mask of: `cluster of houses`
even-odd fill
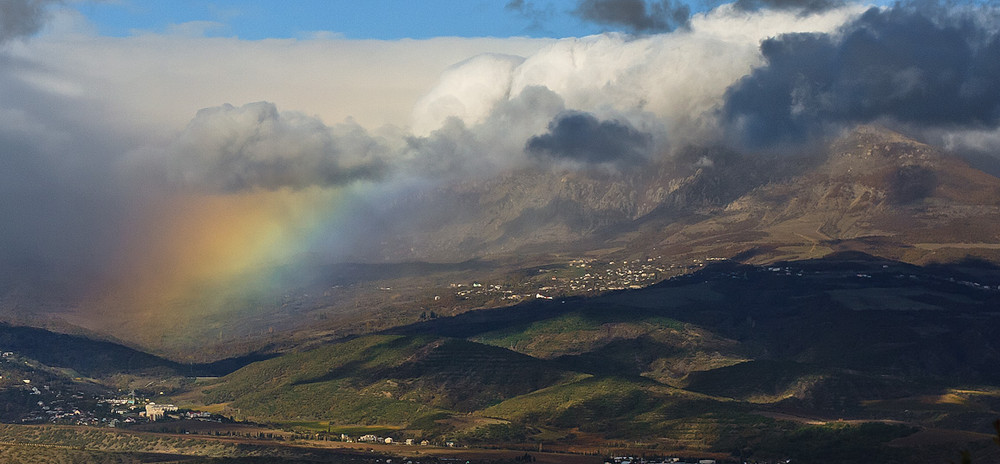
[[[418,441],[412,438],[408,438],[402,441],[397,441],[390,437],[383,437],[372,434],[367,434],[358,437],[356,441],[362,443],[396,444],[403,444],[409,446],[428,446],[432,444],[427,440]],[[354,442],[355,440],[351,437],[345,434],[340,435],[341,440],[347,442]],[[450,441],[445,442],[445,446],[452,447],[456,446],[455,442]]]
[[[111,414],[119,416],[121,421],[127,423],[135,423],[144,419],[152,422],[168,417],[179,419],[212,420],[213,415],[207,412],[193,411],[187,411],[177,414],[167,414],[180,410],[177,406],[170,404],[159,404],[137,395],[134,390],[124,397],[100,399],[99,403],[111,405]]]
[[[71,423],[79,425],[92,425],[100,422],[100,420],[92,414],[72,405],[61,399],[56,399],[47,403],[44,401],[36,401],[37,409],[32,410],[29,414],[21,418],[22,423],[50,422],[53,423]]]
[[[0,351],[0,361],[14,365],[10,372],[21,372],[23,374],[15,377],[0,375],[0,384],[5,388],[18,389],[26,392],[24,408],[13,408],[8,404],[7,411],[12,409],[25,411],[16,416],[10,415],[5,419],[24,423],[51,423],[85,425],[101,425],[106,420],[88,409],[88,397],[82,392],[69,392],[57,385],[51,386],[39,378],[27,378],[32,372],[22,372],[25,366],[30,369],[36,367],[34,361],[23,357],[12,351]]]
[[[472,282],[469,286],[461,283],[454,283],[450,284],[450,288],[457,289],[455,296],[460,299],[465,299],[476,295],[497,296],[504,300],[519,300],[525,298],[530,298],[532,294],[523,294],[499,284],[485,284],[478,282]],[[436,302],[440,297],[435,297]]]
[[[164,413],[178,410],[172,405],[158,405],[140,396],[139,397],[134,390],[127,395],[120,397],[99,399],[98,404],[106,404],[110,406],[110,413],[117,416],[122,416],[126,422],[132,423],[137,422],[144,418],[151,421],[164,417]]]
[[[640,288],[657,282],[670,275],[675,275],[704,265],[698,260],[691,266],[672,264],[668,266],[656,263],[662,257],[644,259],[598,262],[594,259],[574,259],[567,266],[571,268],[588,269],[589,271],[573,278],[553,277],[544,286],[539,286],[532,291],[524,292],[528,288],[512,288],[497,284],[474,282],[470,284],[453,283],[449,286],[455,290],[455,296],[459,299],[466,299],[475,296],[498,297],[502,300],[554,299],[556,295],[561,295],[619,290],[631,288]],[[544,273],[549,271],[542,268],[539,272]],[[528,285],[518,285],[515,287],[525,287]],[[435,302],[441,298],[436,295]]]
[[[137,398],[134,391],[127,396],[120,398],[103,399],[99,402],[111,404],[113,414],[125,416],[127,422],[135,422],[134,417],[144,418],[151,422],[159,420],[169,416],[176,419],[212,420],[213,416],[211,413],[199,411],[187,411],[174,415],[168,414],[179,410],[178,407],[172,404],[160,404],[141,398]]]
[[[684,461],[680,458],[665,458],[658,460],[649,460],[642,458],[630,456],[616,456],[605,462],[605,464],[716,464],[716,461],[712,459],[702,459],[691,462]]]
[[[591,269],[582,275],[571,279],[567,283],[570,290],[574,292],[601,292],[643,287],[661,280],[669,270],[675,268],[676,264],[665,267],[656,263],[657,258],[647,258],[643,260],[637,259],[633,260],[609,261],[606,266],[597,265],[593,260],[578,263],[574,262],[570,266]]]

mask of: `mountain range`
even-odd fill
[[[639,253],[656,246],[677,248],[681,251],[715,251],[724,257],[757,246],[818,245],[824,252],[845,241],[881,240],[886,254],[919,243],[988,244],[981,247],[958,246],[983,251],[997,240],[995,225],[1000,199],[1000,180],[941,150],[880,127],[862,126],[822,147],[786,155],[742,154],[722,148],[686,148],[669,160],[612,169],[579,170],[536,169],[462,183],[416,196],[391,208],[398,230],[390,231],[383,254],[397,261],[405,258],[432,261],[558,250],[591,250],[619,245]],[[767,254],[773,258],[803,256],[772,251]],[[918,250],[907,261],[926,261]],[[878,252],[876,244],[867,249]]]
[[[344,264],[303,257],[308,278],[287,283],[280,301],[260,299],[252,316],[241,318],[246,300],[204,317],[156,328],[154,337],[138,329],[144,321],[124,319],[76,333],[111,338],[133,347],[23,327],[2,326],[0,347],[52,368],[69,382],[80,376],[111,389],[158,382],[176,402],[243,420],[386,426],[401,438],[456,440],[469,444],[609,448],[621,443],[658,453],[685,451],[772,460],[791,456],[806,461],[857,462],[858,453],[880,462],[943,462],[964,446],[991,460],[999,454],[988,445],[992,422],[1000,408],[1000,179],[953,155],[880,127],[864,126],[798,154],[746,154],[719,147],[690,147],[668,160],[627,166],[546,167],[469,180],[419,192],[372,212],[380,238],[356,250],[355,263]],[[38,293],[16,284],[5,289],[5,308],[29,306]],[[17,310],[17,323],[66,329],[55,310],[43,321]],[[194,376],[220,376],[204,384],[177,380]],[[222,323],[232,334],[212,336]]]
[[[384,206],[372,216],[395,218],[381,225],[377,249],[358,249],[357,261],[371,264],[335,265],[317,262],[308,274],[310,282],[298,281],[288,288],[282,310],[260,315],[256,326],[245,329],[244,338],[265,327],[303,337],[302,324],[321,336],[354,334],[418,320],[421,313],[452,315],[476,308],[510,305],[511,299],[454,297],[454,283],[493,282],[532,298],[536,289],[552,287],[581,272],[568,263],[588,261],[612,269],[627,261],[654,262],[661,271],[644,285],[692,269],[694,263],[723,258],[749,264],[819,258],[836,252],[856,251],[912,264],[948,263],[972,257],[1000,263],[1000,179],[934,147],[880,127],[862,126],[825,145],[800,154],[742,154],[720,148],[689,148],[667,161],[614,170],[598,168],[561,171],[549,168],[468,181],[414,195],[399,203]],[[558,285],[549,291],[562,295],[593,294],[595,287],[573,289]]]

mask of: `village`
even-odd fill
[[[628,259],[604,261],[593,258],[576,258],[563,265],[554,265],[535,269],[533,275],[519,282],[487,283],[476,281],[469,283],[450,283],[449,288],[454,291],[454,297],[459,300],[484,299],[498,299],[502,301],[518,302],[536,299],[552,299],[575,295],[588,295],[621,290],[642,288],[677,275],[688,273],[704,267],[705,262],[718,258],[695,259],[688,263],[665,263],[661,256],[638,259]],[[435,301],[439,301],[441,296],[435,296]]]
[[[647,459],[642,457],[628,456],[614,456],[609,460],[605,461],[605,464],[716,464],[716,460],[710,459],[701,459],[689,462],[682,460],[682,458],[673,457],[657,459]]]
[[[40,364],[13,351],[1,351],[0,356],[0,388],[5,398],[6,408],[3,419],[7,423],[79,425],[112,427],[151,422],[164,419],[222,420],[208,413],[195,411],[183,411],[171,404],[158,404],[151,398],[152,394],[138,393],[134,390],[118,395],[108,394],[106,389],[99,389],[82,378],[77,377],[75,382],[67,382],[65,378],[58,377],[52,368]]]

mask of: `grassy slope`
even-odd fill
[[[556,383],[571,375],[548,362],[499,348],[461,340],[422,336],[412,337],[388,335],[363,337],[250,365],[222,379],[219,384],[206,390],[204,398],[207,403],[229,403],[229,408],[241,415],[259,418],[332,420],[337,423],[407,424],[420,416],[446,410],[469,411]]]
[[[471,313],[394,330],[398,335],[368,336],[254,364],[227,377],[205,394],[207,401],[227,403],[242,414],[268,418],[330,420],[336,423],[374,423],[425,428],[453,422],[460,412],[512,422],[490,425],[508,436],[541,437],[536,429],[584,432],[607,438],[653,439],[671,446],[736,450],[740,443],[760,452],[781,453],[809,441],[831,447],[860,430],[825,428],[794,434],[796,427],[754,414],[757,410],[826,418],[904,419],[931,426],[979,428],[996,408],[989,395],[979,394],[959,407],[921,400],[938,390],[994,382],[997,357],[996,293],[947,280],[957,274],[946,268],[919,268],[853,254],[819,261],[779,264],[780,271],[726,264],[641,291],[615,293],[591,299],[574,298]],[[879,429],[880,444],[907,431]],[[973,277],[984,283],[997,275],[986,271]],[[872,287],[891,298],[871,298]]]
[[[701,395],[670,387],[646,379],[628,380],[611,377],[585,377],[576,381],[547,388],[511,399],[483,410],[481,414],[526,423],[534,423],[559,428],[579,428],[583,431],[603,433],[613,437],[659,434],[679,420],[688,420],[715,411],[739,406]]]

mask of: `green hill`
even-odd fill
[[[499,348],[462,340],[425,336],[382,335],[364,337],[249,365],[221,379],[219,383],[205,391],[204,400],[209,403],[228,403],[229,409],[245,416],[270,419],[303,419],[328,420],[340,423],[372,423],[405,425],[423,415],[444,411],[468,412],[566,380],[574,375],[549,362]]]
[[[747,443],[763,443],[771,433],[787,433],[789,424],[764,417],[805,417],[821,423],[828,419],[895,420],[927,427],[947,426],[983,433],[996,412],[990,386],[1000,381],[1000,314],[1000,270],[990,266],[944,265],[920,267],[857,253],[843,253],[821,259],[756,266],[725,262],[640,290],[612,292],[596,297],[533,302],[435,319],[252,364],[225,377],[204,391],[203,400],[242,417],[275,420],[316,420],[342,424],[373,424],[469,433],[495,420],[507,421],[519,440],[545,440],[577,432],[606,439],[661,440],[680,446],[713,449],[732,445],[732,435],[743,436]],[[954,390],[971,396],[964,407],[941,407],[937,398]]]
[[[0,351],[11,352],[49,367],[66,369],[86,377],[103,378],[118,374],[146,374],[158,376],[209,376],[224,375],[248,363],[264,359],[269,356],[253,354],[206,364],[188,364],[180,363],[113,342],[88,338],[83,336],[52,332],[44,329],[11,325],[0,322]]]
[[[793,456],[797,446],[809,457],[858,435],[862,421],[889,423],[865,449],[874,450],[911,432],[943,429],[983,435],[1000,412],[996,385],[1000,382],[1000,269],[980,262],[921,267],[856,253],[842,253],[820,259],[756,266],[724,261],[644,289],[612,292],[589,298],[571,297],[440,317],[374,334],[339,340],[249,363],[209,383],[187,381],[172,392],[181,403],[251,420],[376,426],[392,430],[400,437],[451,439],[492,446],[498,443],[601,444],[629,442],[650,449],[711,451],[767,457]],[[0,342],[16,352],[4,366],[10,391],[29,399],[20,377],[53,384],[80,374],[108,379],[118,375],[176,378],[213,369],[226,373],[220,365],[184,365],[116,345],[37,330],[2,326]]]
[[[628,380],[612,377],[586,377],[570,383],[558,385],[505,401],[482,411],[484,415],[525,423],[541,425],[561,429],[578,429],[583,432],[596,433],[613,438],[659,435],[668,437],[680,424],[705,423],[709,414],[725,410],[731,414],[744,410],[740,405],[670,387],[648,380]]]

